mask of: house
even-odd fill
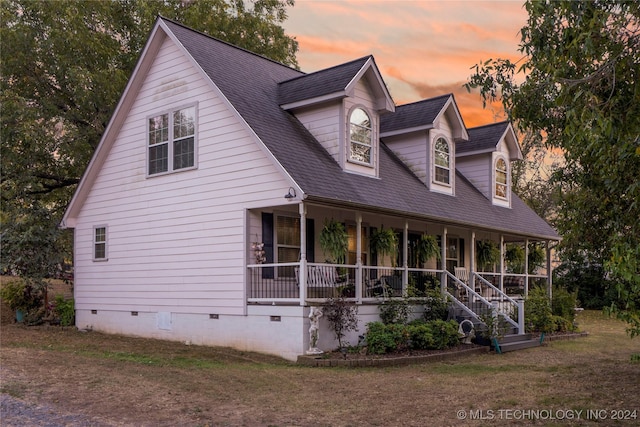
[[[74,229],[76,326],[101,331],[258,351],[294,359],[309,348],[309,309],[339,292],[359,305],[360,327],[378,318],[379,300],[405,294],[409,285],[438,287],[472,317],[479,306],[521,304],[518,299],[533,284],[551,285],[549,246],[560,239],[557,233],[510,190],[511,161],[522,158],[513,128],[505,122],[467,130],[452,94],[396,107],[373,57],[369,56],[313,73],[306,74],[159,17],[97,149],[64,215],[62,226]],[[487,267],[476,265],[477,242],[493,242],[503,256],[508,243],[518,245],[526,252],[534,244],[547,248],[547,265],[537,270],[509,271],[503,257]],[[349,237],[348,257],[341,265],[328,264],[318,240],[324,223],[331,220],[344,224]],[[393,229],[400,238],[397,259],[378,255],[369,248],[370,236],[381,228]],[[417,262],[413,247],[421,235],[437,236],[442,261]],[[318,346],[327,349],[337,346],[323,321]],[[509,321],[522,329],[523,317]],[[346,276],[339,286],[336,267]]]

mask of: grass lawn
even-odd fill
[[[456,360],[390,368],[312,368],[299,366],[272,357],[220,348],[189,346],[180,343],[80,332],[73,328],[1,326],[1,391],[22,400],[51,405],[63,412],[85,414],[107,425],[298,426],[365,426],[604,425],[640,425],[640,362],[631,360],[631,354],[640,353],[640,337],[632,340],[624,333],[624,324],[604,317],[598,312],[582,312],[578,318],[581,330],[591,333],[588,337],[567,341],[554,341],[545,346],[501,355],[485,354]]]

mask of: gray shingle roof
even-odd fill
[[[535,237],[558,238],[557,233],[513,194],[512,209],[494,206],[459,173],[456,178],[456,197],[432,192],[382,143],[380,150],[380,179],[345,172],[297,119],[279,106],[279,83],[291,81],[304,74],[253,53],[240,49],[165,19],[167,26],[203,70],[219,88],[293,179],[307,195],[308,200],[327,201],[348,205],[400,213],[408,216],[493,229]],[[351,61],[354,69],[358,61]],[[316,93],[314,88],[308,93]]]
[[[506,130],[509,125],[509,122],[505,121],[499,123],[491,124],[468,129],[469,141],[462,141],[456,145],[456,150],[458,154],[469,152],[482,151],[489,151],[494,150]]]
[[[408,104],[397,106],[394,114],[387,114],[382,116],[380,122],[380,132],[383,133],[412,128],[420,127],[432,124],[435,120],[437,116],[442,110],[447,101],[452,97],[452,93],[441,96]]]
[[[278,102],[280,105],[292,103],[304,100],[323,96],[343,91],[371,57],[367,56],[350,62],[329,68],[316,72],[300,76],[290,80],[279,83]]]

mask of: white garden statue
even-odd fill
[[[322,311],[319,307],[311,306],[309,316],[310,321],[309,336],[310,345],[309,349],[305,354],[312,355],[321,354],[324,352],[317,348],[317,344],[319,336],[319,327],[320,319],[323,315]]]

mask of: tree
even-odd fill
[[[1,171],[2,223],[2,269],[22,274],[27,272],[17,267],[38,245],[43,249],[37,256],[56,253],[54,246],[59,237],[56,227],[106,127],[158,14],[296,68],[297,41],[285,34],[280,24],[287,18],[286,9],[294,4],[293,0],[254,0],[250,8],[244,0],[167,0],[61,1],[1,0],[0,49],[1,120],[0,139],[2,155]],[[21,239],[25,224],[30,224],[30,240]],[[39,263],[43,268],[38,275],[47,273],[51,266]],[[47,264],[57,262],[52,257]]]
[[[586,256],[591,265],[600,265],[617,283],[618,297],[612,308],[620,317],[628,322],[631,336],[640,334],[640,205],[640,50],[640,2],[610,0],[582,2],[566,1],[526,1],[525,6],[530,18],[522,29],[520,51],[525,55],[519,66],[508,60],[489,60],[477,65],[468,83],[468,88],[479,88],[485,102],[501,98],[505,110],[521,131],[537,135],[547,148],[561,150],[564,156],[564,164],[556,170],[552,178],[562,192],[553,220],[564,238],[561,250],[564,256]]]

